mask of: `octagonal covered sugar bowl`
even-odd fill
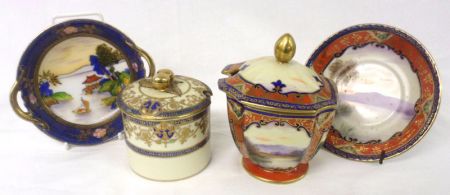
[[[204,169],[210,161],[211,155],[209,144],[210,129],[209,114],[210,97],[212,93],[208,86],[200,81],[192,78],[173,74],[172,70],[160,69],[154,77],[142,79],[132,83],[119,94],[117,104],[122,112],[125,131],[125,139],[128,149],[129,162],[131,167],[137,174],[150,179],[167,181],[182,179],[193,175]]]
[[[316,153],[320,145],[324,140],[334,118],[337,101],[336,97],[337,91],[332,81],[318,74],[311,69],[293,60],[296,48],[295,42],[291,35],[286,34],[279,38],[275,45],[275,57],[262,57],[240,63],[228,65],[223,69],[222,73],[229,76],[218,81],[219,88],[226,93],[229,123],[233,138],[237,147],[243,156],[242,162],[245,169],[252,175],[262,180],[279,183],[293,182],[303,177],[308,169],[308,162]]]

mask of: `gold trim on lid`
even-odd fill
[[[286,33],[279,38],[275,44],[275,45],[274,49],[276,60],[282,63],[287,63],[291,61],[295,54],[296,50],[296,45],[293,37],[288,33]]]
[[[146,78],[139,81],[140,86],[148,88],[152,88],[161,91],[178,95],[179,97],[182,93],[180,89],[179,89],[177,85],[179,82],[174,80],[174,73],[169,69],[160,69],[154,77],[150,78]]]
[[[174,75],[172,71],[168,69],[162,69],[158,71],[156,76],[153,77],[152,82],[152,87],[159,90],[163,90],[169,87],[173,79],[173,75]]]

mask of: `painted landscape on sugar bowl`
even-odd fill
[[[255,163],[266,168],[279,169],[286,169],[296,167],[299,163],[310,143],[310,138],[304,129],[299,130],[286,124],[282,125],[277,125],[273,122],[260,127],[259,128],[256,124],[250,125],[244,133],[245,140],[245,145],[250,159]]]

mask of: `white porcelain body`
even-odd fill
[[[248,82],[256,85],[260,85],[270,90],[274,88],[273,82],[280,80],[286,86],[283,86],[281,91],[284,93],[290,93],[294,92],[299,93],[313,93],[319,90],[323,85],[315,71],[294,60],[287,63],[281,63],[276,60],[275,57],[261,57],[247,61],[246,61],[244,65],[240,67],[239,75]]]
[[[148,179],[164,181],[177,180],[192,176],[203,170],[208,164],[211,158],[211,152],[209,144],[210,125],[209,122],[209,109],[188,118],[160,121],[151,121],[138,119],[123,113],[124,126],[126,134],[126,141],[130,166],[135,173]]]
[[[209,162],[211,158],[210,146],[208,142],[205,146],[194,152],[190,154],[181,156],[177,158],[162,158],[146,156],[135,152],[128,147],[127,150],[129,161],[130,166],[135,173],[143,177],[154,180],[165,181],[177,180],[186,178],[194,175],[200,172],[205,169]]]

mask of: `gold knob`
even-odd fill
[[[173,75],[174,75],[172,71],[168,69],[162,69],[157,72],[156,76],[153,77],[152,82],[152,87],[159,90],[163,90],[169,87],[172,81]]]
[[[283,63],[288,63],[294,57],[296,50],[296,45],[294,40],[292,36],[288,33],[286,33],[279,38],[275,44],[274,50],[276,59],[280,62]]]

